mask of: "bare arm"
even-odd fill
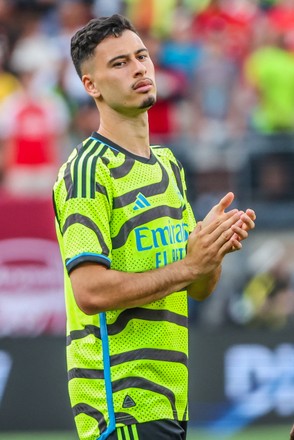
[[[74,269],[70,275],[73,291],[78,305],[86,314],[94,314],[104,311],[138,306],[150,303],[189,286],[189,293],[193,298],[202,300],[211,293],[218,279],[222,260],[225,254],[230,252],[235,241],[235,233],[233,228],[240,220],[241,213],[237,210],[226,212],[222,209],[217,215],[206,222],[200,222],[189,237],[187,254],[184,259],[160,268],[141,273],[130,273],[117,271],[92,263],[84,263]]]
[[[128,308],[147,304],[160,299],[168,295],[173,292],[181,290],[192,281],[192,275],[189,269],[185,264],[184,259],[161,268],[156,269],[141,273],[128,273],[105,268],[104,266],[91,263],[85,263],[77,267],[70,276],[76,300],[79,307],[87,314],[93,314],[108,310]]]

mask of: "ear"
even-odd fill
[[[97,88],[96,84],[91,78],[91,76],[86,74],[87,75],[83,75],[82,80],[84,87],[86,91],[91,97],[95,98],[99,98],[101,94],[100,93],[99,89]]]

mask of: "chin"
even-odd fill
[[[146,97],[143,101],[140,106],[141,109],[147,109],[153,106],[156,102],[156,100],[154,96],[148,96],[150,97]]]

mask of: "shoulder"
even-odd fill
[[[182,169],[182,165],[178,159],[176,157],[173,152],[171,148],[159,145],[153,145],[155,146],[151,146],[152,151],[154,155],[160,159],[166,160],[173,163],[174,164],[179,167],[180,171]]]
[[[164,146],[158,145],[155,145],[151,146],[151,148],[152,152],[158,157],[160,157],[168,159],[173,161],[178,162],[178,161],[173,152],[171,148]]]
[[[61,187],[67,192],[67,198],[72,197],[78,197],[81,193],[83,197],[87,196],[90,190],[91,197],[94,197],[96,181],[96,174],[101,172],[103,176],[108,174],[106,163],[108,163],[100,159],[104,157],[106,149],[104,145],[99,140],[89,137],[75,147],[65,163],[60,167],[57,179],[53,189],[55,193],[57,189]]]
[[[99,159],[105,156],[107,152],[108,148],[102,143],[98,140],[92,137],[88,137],[74,148],[72,152],[65,163],[72,171],[75,167],[76,171],[83,171],[87,170],[87,175],[91,170],[93,171],[95,167],[93,165],[98,163],[103,165],[103,161],[99,161]]]

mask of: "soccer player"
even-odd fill
[[[222,260],[228,252],[241,249],[243,241],[254,227],[255,213],[249,209],[244,212],[229,208],[234,198],[233,193],[228,193],[197,226],[187,199],[184,172],[180,164],[169,149],[159,146],[150,147],[147,110],[156,102],[156,88],[153,65],[147,49],[131,23],[123,16],[115,15],[110,17],[94,19],[73,36],[71,46],[72,59],[86,91],[95,100],[100,116],[100,127],[72,152],[67,162],[61,167],[54,191],[57,233],[65,269],[65,288],[67,319],[67,358],[70,399],[80,440],[185,440],[188,415],[187,398],[188,382],[187,359],[188,355],[187,294],[198,300],[203,300],[212,292],[220,276]]]

